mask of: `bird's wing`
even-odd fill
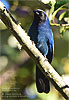
[[[37,42],[37,34],[38,36],[37,26],[36,28],[33,22],[29,30],[28,35],[29,35],[31,40],[34,41],[35,45]]]
[[[47,45],[48,38],[46,41],[45,36],[43,39],[43,37],[40,39],[38,39],[37,47],[41,53],[45,56],[48,54],[48,43]]]

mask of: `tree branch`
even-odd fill
[[[32,58],[38,66],[43,73],[52,83],[55,87],[61,94],[65,99],[68,99],[69,97],[69,88],[63,88],[63,87],[67,86],[65,87],[69,87],[68,86],[63,80],[61,77],[53,68],[49,63],[47,60],[40,52],[35,46],[35,45],[30,39],[30,38],[21,27],[12,16],[7,10],[3,4],[3,3],[0,2],[0,17],[4,24],[12,31],[14,31],[12,33],[16,38],[22,46],[26,51]]]

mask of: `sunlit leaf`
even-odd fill
[[[64,19],[68,24],[69,22],[69,17],[65,17]]]
[[[66,4],[63,5],[56,10],[53,14],[53,17],[52,18],[54,23],[54,19],[56,15],[59,10],[67,10],[67,8],[65,8]],[[63,9],[63,7],[64,7],[64,8]]]
[[[64,11],[59,17],[60,22],[66,13],[66,11]]]
[[[57,2],[54,0],[39,0],[45,4],[49,4],[47,3],[51,2],[51,4],[55,4]]]

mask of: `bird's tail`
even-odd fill
[[[49,81],[43,74],[40,69],[36,66],[36,84],[38,92],[41,93],[43,92],[48,93],[50,90],[50,85]]]

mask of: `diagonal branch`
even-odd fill
[[[69,89],[67,84],[66,86],[66,84],[61,77],[53,68],[49,63],[47,60],[39,51],[35,46],[35,45],[30,39],[30,38],[21,27],[12,16],[7,10],[3,4],[3,3],[0,2],[0,17],[4,24],[11,30],[13,35],[14,35],[21,45],[32,58],[38,66],[43,73],[52,83],[55,87],[61,94],[65,99],[68,99],[69,97]],[[63,88],[64,87],[66,88]]]

